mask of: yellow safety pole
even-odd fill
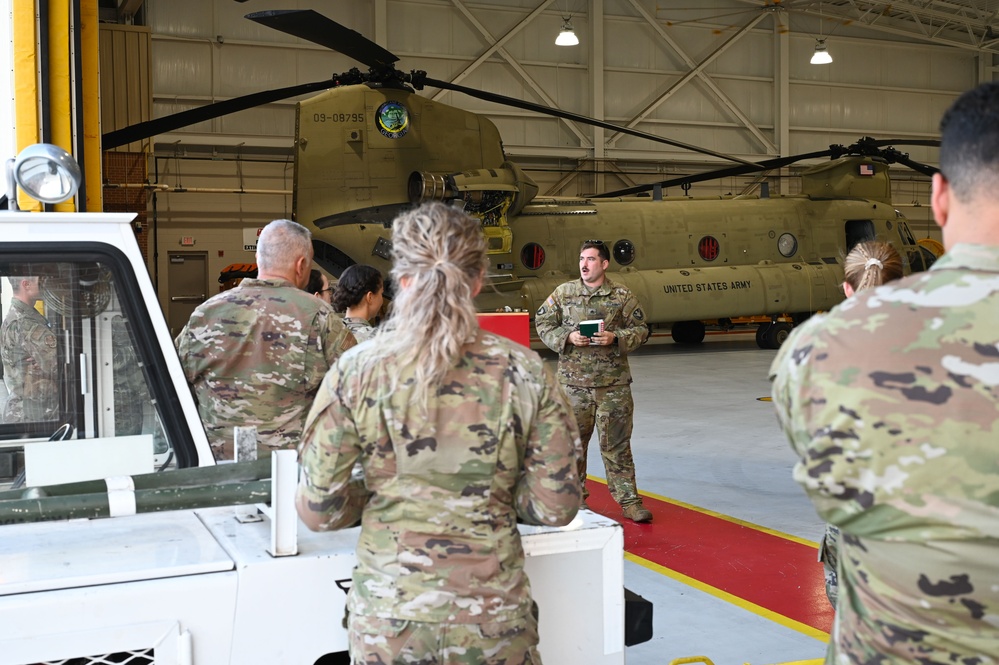
[[[15,135],[17,152],[27,146],[39,142],[38,106],[39,102],[38,79],[38,61],[36,31],[35,2],[20,1],[12,3],[12,28],[13,66],[15,101]],[[41,204],[26,196],[18,195],[18,203],[22,210],[41,211]]]
[[[48,17],[41,18],[48,21],[49,35],[49,103],[50,115],[49,122],[51,142],[73,155],[73,114],[72,95],[73,91],[71,79],[72,65],[70,54],[70,40],[63,37],[70,35],[70,0],[48,0],[49,6]],[[53,209],[60,212],[75,212],[76,208],[74,200],[71,200],[55,205]]]
[[[102,185],[102,153],[100,127],[99,34],[98,11],[98,0],[81,0],[80,25],[76,26],[81,35],[82,67],[78,75],[82,80],[84,153],[84,160],[81,166],[87,176],[85,198],[86,210],[92,212],[103,210]]]

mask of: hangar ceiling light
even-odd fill
[[[575,33],[571,24],[571,16],[569,17],[564,17],[562,29],[555,41],[555,44],[561,46],[573,46],[579,44],[579,40]]]

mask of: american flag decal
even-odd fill
[[[859,175],[864,176],[873,176],[875,173],[873,165],[868,163],[863,163],[859,165]]]

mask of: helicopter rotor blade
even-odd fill
[[[425,85],[458,92],[487,101],[596,126],[684,149],[690,151],[708,155],[732,162],[736,162],[752,169],[759,170],[761,166],[757,163],[678,141],[617,125],[589,117],[542,105],[498,94],[470,88],[457,84],[426,77],[424,72],[412,72],[412,83],[419,90]]]
[[[931,176],[940,171],[938,168],[921,163],[914,160],[910,159],[907,153],[903,153],[892,148],[888,148],[883,151],[883,156],[891,163],[899,163],[917,172],[927,176]]]
[[[102,149],[107,150],[187,126],[272,102],[330,88],[339,84],[337,78],[255,93],[211,104],[128,126],[124,128],[106,133],[102,137]]]
[[[727,177],[776,169],[789,165],[803,159],[826,157],[832,154],[832,150],[826,150],[761,161],[756,165],[742,165],[712,170],[697,174],[682,176],[655,183],[640,185],[595,195],[590,198],[605,198],[627,196],[649,191],[658,186],[663,188],[712,180]]]
[[[249,14],[245,17],[266,26],[312,42],[351,57],[374,69],[385,69],[398,60],[397,56],[358,33],[313,10],[268,10]],[[412,72],[412,82],[419,90],[425,84],[444,89],[459,92],[488,101],[592,125],[719,158],[748,165],[752,162],[688,144],[557,109],[426,77],[425,72]]]
[[[247,14],[247,18],[266,26],[334,50],[368,65],[371,71],[365,76],[354,70],[340,77],[335,76],[328,80],[252,94],[147,121],[105,134],[102,138],[102,148],[106,150],[193,124],[275,101],[345,84],[374,80],[400,85],[406,80],[419,90],[427,85],[466,94],[483,100],[595,126],[737,163],[751,171],[765,168],[754,162],[689,144],[554,108],[427,77],[425,72],[415,71],[403,76],[393,65],[399,58],[360,34],[313,10],[271,10]]]
[[[909,160],[907,155],[891,150],[884,154],[882,148],[895,145],[909,145],[933,147],[940,147],[939,139],[884,139],[878,140],[868,137],[864,137],[851,146],[831,145],[829,149],[760,161],[755,167],[744,165],[725,167],[691,175],[682,176],[654,183],[650,183],[593,195],[591,198],[604,198],[628,196],[649,191],[658,186],[664,189],[670,187],[686,185],[727,177],[781,168],[802,160],[826,157],[836,158],[848,154],[858,154],[872,156],[884,156],[891,161],[896,161],[928,176],[937,170],[932,167]]]
[[[897,158],[895,161],[917,172],[927,176],[931,176],[939,172],[938,168],[920,163],[910,159],[906,156]]]
[[[350,57],[372,68],[381,68],[390,66],[400,58],[357,32],[342,25],[311,9],[305,10],[270,10],[246,14],[246,18],[265,26],[317,44]]]

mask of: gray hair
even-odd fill
[[[8,276],[7,278],[12,290],[12,293],[19,293],[21,289],[21,282],[25,280],[38,280],[38,276]]]
[[[273,221],[266,225],[259,235],[256,253],[256,258],[259,271],[264,273],[279,272],[292,268],[299,257],[311,257],[311,233],[307,228],[295,222],[285,219],[280,219]]]
[[[433,202],[401,214],[393,221],[392,278],[398,286],[404,280],[408,282],[406,288],[397,287],[391,315],[377,336],[378,342],[373,356],[377,359],[392,358],[415,367],[415,398],[419,404],[426,405],[428,398],[458,361],[462,346],[473,338],[478,329],[473,290],[476,280],[482,277],[488,265],[486,242],[478,220],[453,207]]]

